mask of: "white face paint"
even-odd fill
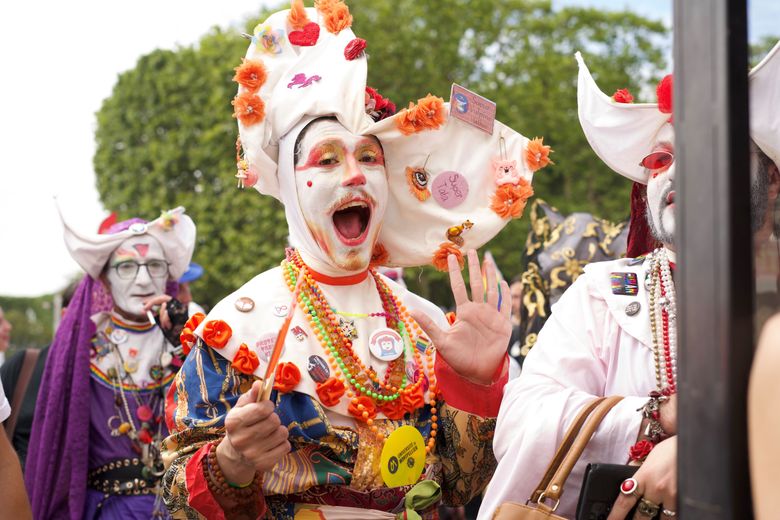
[[[670,165],[657,169],[649,170],[649,178],[647,186],[647,205],[649,221],[653,235],[661,242],[672,250],[674,249],[675,217],[675,189],[674,185],[675,169],[675,164],[673,160]],[[658,133],[653,147],[652,152],[666,151],[674,155],[674,131],[672,125],[665,125]]]
[[[314,239],[334,265],[346,271],[364,270],[368,265],[379,231],[387,203],[388,187],[382,149],[376,137],[353,135],[335,120],[321,120],[310,124],[301,140],[295,176],[297,193],[303,217]]]
[[[138,264],[145,264],[156,261],[166,261],[162,247],[156,239],[148,235],[141,235],[128,238],[112,253],[107,266],[106,275],[115,307],[124,313],[145,320],[143,301],[157,295],[164,294],[168,276],[156,277],[151,277],[148,267],[141,265],[134,277],[127,279],[120,277],[117,269],[118,265],[124,262],[134,262]]]

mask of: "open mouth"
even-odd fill
[[[338,238],[347,246],[356,246],[361,244],[365,241],[369,224],[371,217],[371,208],[366,200],[353,199],[341,205],[333,214],[332,219]]]
[[[667,205],[671,205],[674,204],[675,194],[675,190],[670,190],[672,191],[669,191],[665,199]]]

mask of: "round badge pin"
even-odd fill
[[[236,300],[234,304],[236,309],[240,312],[245,312],[243,313],[250,312],[254,308],[255,304],[251,298],[247,297],[241,297]]]
[[[406,425],[395,430],[387,439],[381,452],[380,465],[380,470],[383,481],[389,487],[399,487],[416,483],[422,473],[425,462],[425,442],[423,437],[416,428]]]
[[[312,379],[313,380],[318,383],[324,383],[330,376],[330,370],[326,361],[321,357],[316,355],[312,355],[308,357],[307,370]]]
[[[117,345],[124,343],[128,340],[128,334],[123,330],[119,329],[115,329],[110,333],[109,338],[111,342]]]
[[[633,316],[635,315],[640,311],[641,307],[640,303],[635,301],[628,304],[625,309],[625,313],[629,316]]]
[[[370,351],[373,356],[383,361],[391,361],[397,359],[403,353],[404,347],[403,341],[400,335],[394,330],[387,328],[382,328],[375,331],[370,335],[369,344]]]
[[[131,374],[136,372],[138,369],[138,363],[134,360],[128,360],[124,362],[124,369],[127,373]]]
[[[278,303],[273,305],[273,314],[278,317],[286,317],[289,312],[289,303]]]
[[[452,209],[465,202],[469,192],[469,187],[468,182],[462,174],[454,171],[444,171],[435,178],[431,186],[431,193],[438,204],[446,209]]]

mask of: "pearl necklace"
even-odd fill
[[[665,249],[659,247],[649,257],[650,267],[648,292],[649,296],[649,311],[655,366],[657,389],[667,396],[676,392],[677,370],[677,334],[676,319],[677,315],[676,296],[669,259]]]

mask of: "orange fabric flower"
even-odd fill
[[[379,408],[382,413],[389,419],[394,420],[398,420],[402,419],[406,412],[403,406],[402,398],[398,398],[391,401],[387,401],[381,404]]]
[[[191,316],[190,316],[188,320],[185,325],[185,328],[189,328],[191,332],[196,330],[199,325],[204,320],[206,316],[202,313],[197,313]]]
[[[462,270],[464,263],[464,259],[462,253],[455,244],[448,242],[442,242],[434,254],[431,263],[438,270],[444,272],[448,272],[448,262],[447,258],[451,254],[455,255],[458,262]]]
[[[506,184],[498,186],[491,202],[491,209],[502,218],[506,219],[511,218],[517,218],[521,216],[526,205],[526,201],[534,193],[532,187],[526,180],[521,178],[518,185]]]
[[[340,399],[344,394],[346,390],[343,382],[335,377],[330,377],[322,383],[318,383],[316,387],[316,391],[320,401],[324,406],[332,407],[339,403]]]
[[[353,19],[348,7],[342,0],[334,3],[325,15],[324,24],[327,30],[333,34],[337,34],[343,30],[351,26]]]
[[[376,243],[373,248],[369,266],[372,267],[377,267],[382,266],[386,264],[389,257],[389,255],[385,247],[380,243]]]
[[[185,325],[181,332],[179,337],[182,347],[184,355],[188,355],[192,348],[195,344],[197,340],[196,336],[194,334],[192,329]],[[189,320],[188,323],[189,326]]]
[[[401,399],[402,403],[401,405],[406,413],[413,413],[425,404],[424,399],[424,395],[422,385],[418,385],[414,391],[402,394]]]
[[[314,4],[316,9],[324,16],[333,8],[335,4],[336,4],[341,0],[315,0]]]
[[[428,187],[429,180],[429,176],[425,169],[419,168],[406,167],[405,169],[406,179],[411,193],[421,202],[426,200],[432,195]]]
[[[228,342],[232,334],[232,329],[227,323],[222,320],[211,320],[205,323],[202,334],[203,339],[210,347],[218,349],[223,348]]]
[[[233,368],[247,375],[252,375],[259,365],[259,359],[255,352],[251,351],[246,344],[242,343],[234,357],[232,364]]]
[[[267,71],[263,62],[259,60],[250,60],[244,59],[242,64],[234,69],[235,73],[233,80],[250,92],[254,93],[264,84],[267,78]]]
[[[260,97],[250,92],[245,92],[238,95],[233,99],[232,104],[234,107],[234,117],[238,118],[241,123],[245,126],[250,126],[260,122],[264,119],[265,113],[264,103]]]
[[[297,386],[301,378],[301,372],[295,364],[288,362],[282,362],[277,365],[273,388],[283,393],[287,393]]]
[[[445,122],[445,115],[444,102],[442,98],[429,94],[424,98],[418,100],[417,111],[417,118],[424,129],[437,129]]]
[[[372,399],[367,396],[361,396],[357,398],[357,403],[351,402],[348,408],[349,413],[359,420],[365,422],[369,419],[376,417],[377,411],[376,406]],[[366,416],[363,415],[365,412]]]
[[[288,15],[288,23],[295,29],[301,29],[310,22],[304,6],[303,0],[293,0],[291,4],[291,8]]]
[[[429,94],[425,98],[419,99],[417,105],[410,102],[409,107],[398,113],[395,120],[396,127],[403,135],[410,135],[424,130],[437,129],[445,122],[445,112],[443,99]]]
[[[530,170],[534,172],[550,164],[554,164],[549,158],[549,154],[553,151],[550,146],[543,145],[543,138],[534,138],[527,146],[525,154],[526,162]]]

